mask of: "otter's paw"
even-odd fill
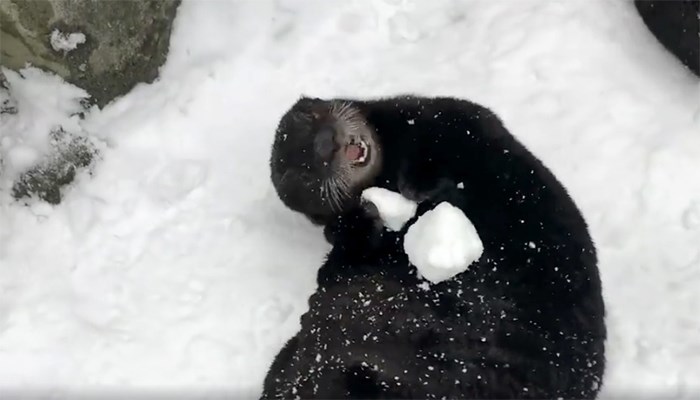
[[[346,247],[351,246],[358,247],[368,245],[370,246],[377,245],[381,239],[383,227],[379,212],[376,206],[370,202],[362,201],[360,205],[342,214],[338,215],[324,227],[324,235],[327,241],[332,245],[342,245]]]
[[[404,250],[410,261],[424,278],[433,283],[437,283],[448,279],[468,269],[471,264],[480,258],[483,251],[483,245],[475,228],[471,222],[460,209],[446,202],[442,202],[433,209],[423,214],[409,228],[404,237]]]
[[[439,198],[443,198],[452,194],[452,192],[458,190],[458,184],[452,180],[447,178],[423,179],[415,179],[415,177],[409,177],[403,174],[398,181],[398,189],[400,194],[410,200],[420,203],[431,201],[436,204],[435,201]]]
[[[400,231],[403,227],[415,214],[417,207],[416,203],[406,198],[399,193],[391,191],[387,189],[378,187],[371,187],[364,190],[361,195],[362,199],[370,202],[375,208],[385,227],[392,231]]]
[[[416,212],[416,216],[420,216],[433,209],[438,205],[445,202],[460,209],[466,209],[466,200],[467,196],[464,195],[463,185],[459,185],[448,179],[439,179],[433,188],[421,196],[423,198],[418,204]]]

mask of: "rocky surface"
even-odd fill
[[[1,0],[0,5],[0,65],[16,72],[29,65],[55,74],[72,84],[87,91],[91,97],[84,103],[85,108],[95,104],[101,108],[113,100],[127,93],[138,83],[154,81],[167,56],[172,26],[180,0],[105,1],[101,0]],[[85,132],[74,133],[74,128],[67,132],[59,125],[50,132],[50,151],[33,167],[15,179],[12,188],[13,197],[20,199],[35,196],[52,204],[58,204],[61,199],[61,188],[73,180],[77,171],[90,165],[97,151]],[[0,117],[8,118],[19,110],[12,96],[12,89],[0,69]],[[2,174],[2,155],[0,151],[0,174]]]
[[[102,107],[117,97],[126,93],[139,82],[152,82],[158,75],[158,70],[166,58],[172,25],[180,0],[105,1],[101,0],[3,0],[0,4],[0,21],[1,65],[16,70],[29,64],[55,73],[91,94],[93,103]]]
[[[0,69],[0,114],[14,114],[17,112],[16,103],[12,97],[9,92],[9,85],[3,72]]]

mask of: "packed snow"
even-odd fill
[[[378,187],[370,187],[362,192],[361,198],[374,204],[378,211],[380,218],[387,229],[394,231],[400,231],[408,220],[409,220],[415,215],[418,204],[404,197],[399,193]]]
[[[50,38],[50,42],[52,47],[55,51],[62,51],[64,54],[68,52],[77,48],[81,44],[85,43],[86,39],[85,34],[78,32],[65,34],[57,29],[54,29],[51,34]]]
[[[302,94],[324,97],[368,97],[410,92],[470,98],[497,111],[511,131],[548,165],[568,189],[586,217],[598,249],[608,315],[607,371],[600,398],[694,398],[700,394],[700,245],[700,87],[697,79],[660,46],[645,28],[629,0],[428,1],[369,0],[363,1],[183,1],[175,22],[168,59],[157,82],[137,86],[131,93],[80,121],[69,116],[80,91],[32,68],[10,78],[20,112],[2,115],[2,172],[0,176],[0,398],[11,392],[110,393],[152,394],[258,396],[267,367],[281,346],[299,327],[298,321],[315,286],[315,274],[329,248],[319,229],[282,205],[270,184],[268,163],[271,141],[280,116]],[[8,181],[45,152],[46,128],[58,123],[86,132],[105,145],[92,173],[81,172],[58,206],[33,201],[27,206],[11,200]]]
[[[35,164],[49,151],[50,145],[49,131],[61,125],[65,130],[77,133],[82,131],[77,113],[83,110],[80,102],[88,96],[84,90],[67,84],[59,77],[33,68],[23,70],[22,74],[3,68],[3,72],[12,91],[13,108],[17,110],[17,114],[0,115],[0,158],[3,162],[3,170],[0,176],[0,189],[6,189],[12,180]]]
[[[480,238],[473,224],[460,209],[446,202],[442,202],[432,209],[421,215],[408,229],[404,238],[404,250],[410,262],[415,266],[422,277],[432,283],[438,283],[451,278],[462,272],[466,271],[471,264],[479,259],[484,249]]]

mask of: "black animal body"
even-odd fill
[[[700,77],[700,0],[665,0],[661,1],[647,0],[635,0],[634,4],[645,25],[661,44],[683,64],[697,76]]]
[[[595,398],[602,383],[605,366],[604,345],[606,337],[603,302],[595,249],[584,220],[568,193],[548,169],[509,133],[495,114],[482,106],[463,100],[406,96],[373,101],[302,99],[282,118],[271,160],[273,183],[287,206],[324,222],[333,246],[318,274],[318,288],[309,300],[309,310],[301,317],[301,328],[276,357],[265,380],[262,398],[579,398]],[[418,216],[445,200],[460,208],[475,226],[485,247],[480,259],[454,278],[432,285],[420,279],[403,251],[403,235],[415,218],[401,232],[377,231],[376,223],[357,200],[358,192],[369,186],[385,187],[420,201]],[[339,175],[329,161],[337,160],[346,175],[353,175],[352,167],[365,168],[368,157],[374,157],[371,171],[361,170],[362,179],[348,178],[349,184],[342,184],[342,201],[324,199],[322,187]],[[362,158],[347,132],[331,109],[353,109],[353,133],[362,132]],[[318,125],[331,130],[335,143],[318,152],[306,146],[318,139]],[[314,197],[313,208],[308,212],[301,200]],[[318,212],[326,205],[330,211]]]

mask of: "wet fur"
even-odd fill
[[[517,142],[490,110],[467,101],[445,98],[402,97],[354,103],[377,132],[384,149],[383,171],[373,184],[422,200],[417,216],[445,200],[463,210],[478,230],[485,247],[482,257],[466,271],[427,290],[402,250],[403,233],[381,232],[361,208],[353,208],[328,225],[327,232],[334,245],[318,274],[318,288],[309,300],[309,311],[301,317],[301,328],[276,357],[265,380],[263,398],[441,398],[595,398],[600,387],[605,366],[604,347],[605,338],[604,309],[595,249],[582,216],[562,185],[541,162]],[[465,189],[455,188],[461,181]]]

